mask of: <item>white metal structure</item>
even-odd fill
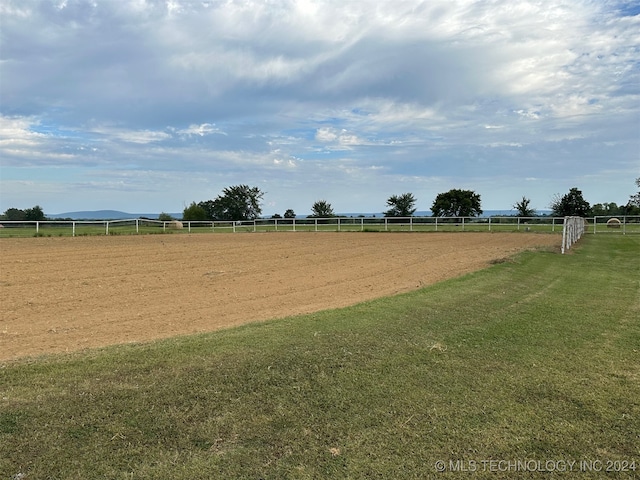
[[[151,233],[171,231],[176,233],[217,232],[319,231],[400,231],[433,232],[471,231],[482,232],[514,232],[518,231],[548,233],[559,232],[569,225],[564,218],[547,216],[535,217],[514,217],[506,216],[484,217],[417,217],[344,217],[322,218],[263,218],[247,221],[162,221],[142,218],[113,220],[92,220],[0,221],[0,238],[5,237],[85,235],[103,234],[108,235],[139,233]],[[597,216],[582,219],[577,227],[582,229],[584,233],[603,234],[640,234],[640,216],[624,216],[616,217],[621,221],[613,229],[608,221],[613,217]],[[569,227],[573,230],[569,237],[569,245],[562,244],[566,250],[576,240],[572,235],[576,227]]]
[[[583,217],[573,216],[564,217],[564,221],[562,235],[562,246],[561,248],[562,254],[581,238],[585,231],[585,220]]]

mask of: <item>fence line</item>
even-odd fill
[[[325,230],[344,231],[440,231],[445,230],[474,231],[479,230],[488,231],[510,229],[519,230],[523,229],[529,231],[544,228],[554,232],[562,225],[563,219],[559,217],[333,217],[329,218],[295,218],[287,219],[280,218],[260,219],[245,221],[182,221],[188,231],[206,226],[213,231],[230,230],[234,232],[243,231],[321,231]]]
[[[558,232],[565,224],[565,219],[560,217],[517,217],[502,216],[498,217],[343,217],[321,218],[266,218],[247,221],[164,221],[139,218],[134,219],[98,220],[0,221],[0,237],[19,236],[109,235],[118,234],[171,232],[235,232],[282,231],[439,231],[509,231]],[[636,233],[640,234],[640,216],[603,217],[599,216],[581,220],[590,224],[586,231],[593,234],[606,232],[623,234]]]
[[[562,241],[561,252],[562,254],[581,238],[585,231],[585,227],[586,219],[578,216],[568,216],[564,218],[564,222],[562,234]]]

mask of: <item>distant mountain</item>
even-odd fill
[[[48,214],[46,218],[55,219],[65,219],[69,218],[75,220],[108,220],[131,219],[142,217],[152,219],[157,219],[159,216],[158,212],[154,214],[136,213],[130,213],[112,210],[99,210],[97,211],[83,211],[69,212],[57,214]],[[183,213],[170,213],[171,216],[175,218],[181,218]]]
[[[115,219],[136,218],[136,216],[128,213],[112,210],[100,210],[96,211],[82,211],[68,212],[57,214],[46,214],[47,218],[54,219],[66,219],[68,218],[76,220],[108,220]]]

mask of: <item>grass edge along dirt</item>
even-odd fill
[[[0,478],[185,478],[458,478],[464,469],[471,478],[537,478],[553,473],[582,478],[637,478],[640,474],[640,252],[640,238],[629,236],[588,236],[568,256],[546,251],[524,253],[484,270],[405,294],[368,302],[352,307],[147,344],[118,346],[69,355],[42,357],[0,365]]]

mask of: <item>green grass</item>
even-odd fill
[[[303,479],[548,478],[558,474],[521,471],[491,471],[489,460],[524,461],[582,461],[595,466],[595,471],[579,471],[580,462],[563,478],[638,478],[640,468],[640,236],[586,236],[567,256],[545,251],[526,253],[475,273],[414,292],[341,309],[142,345],[119,346],[77,354],[30,359],[0,366],[0,479],[23,473],[27,479],[81,478],[192,479],[196,478]],[[636,471],[608,474],[596,470],[609,462],[613,468],[635,465]],[[455,464],[478,470],[466,475],[449,471]],[[445,460],[446,472],[439,475],[434,464]]]

